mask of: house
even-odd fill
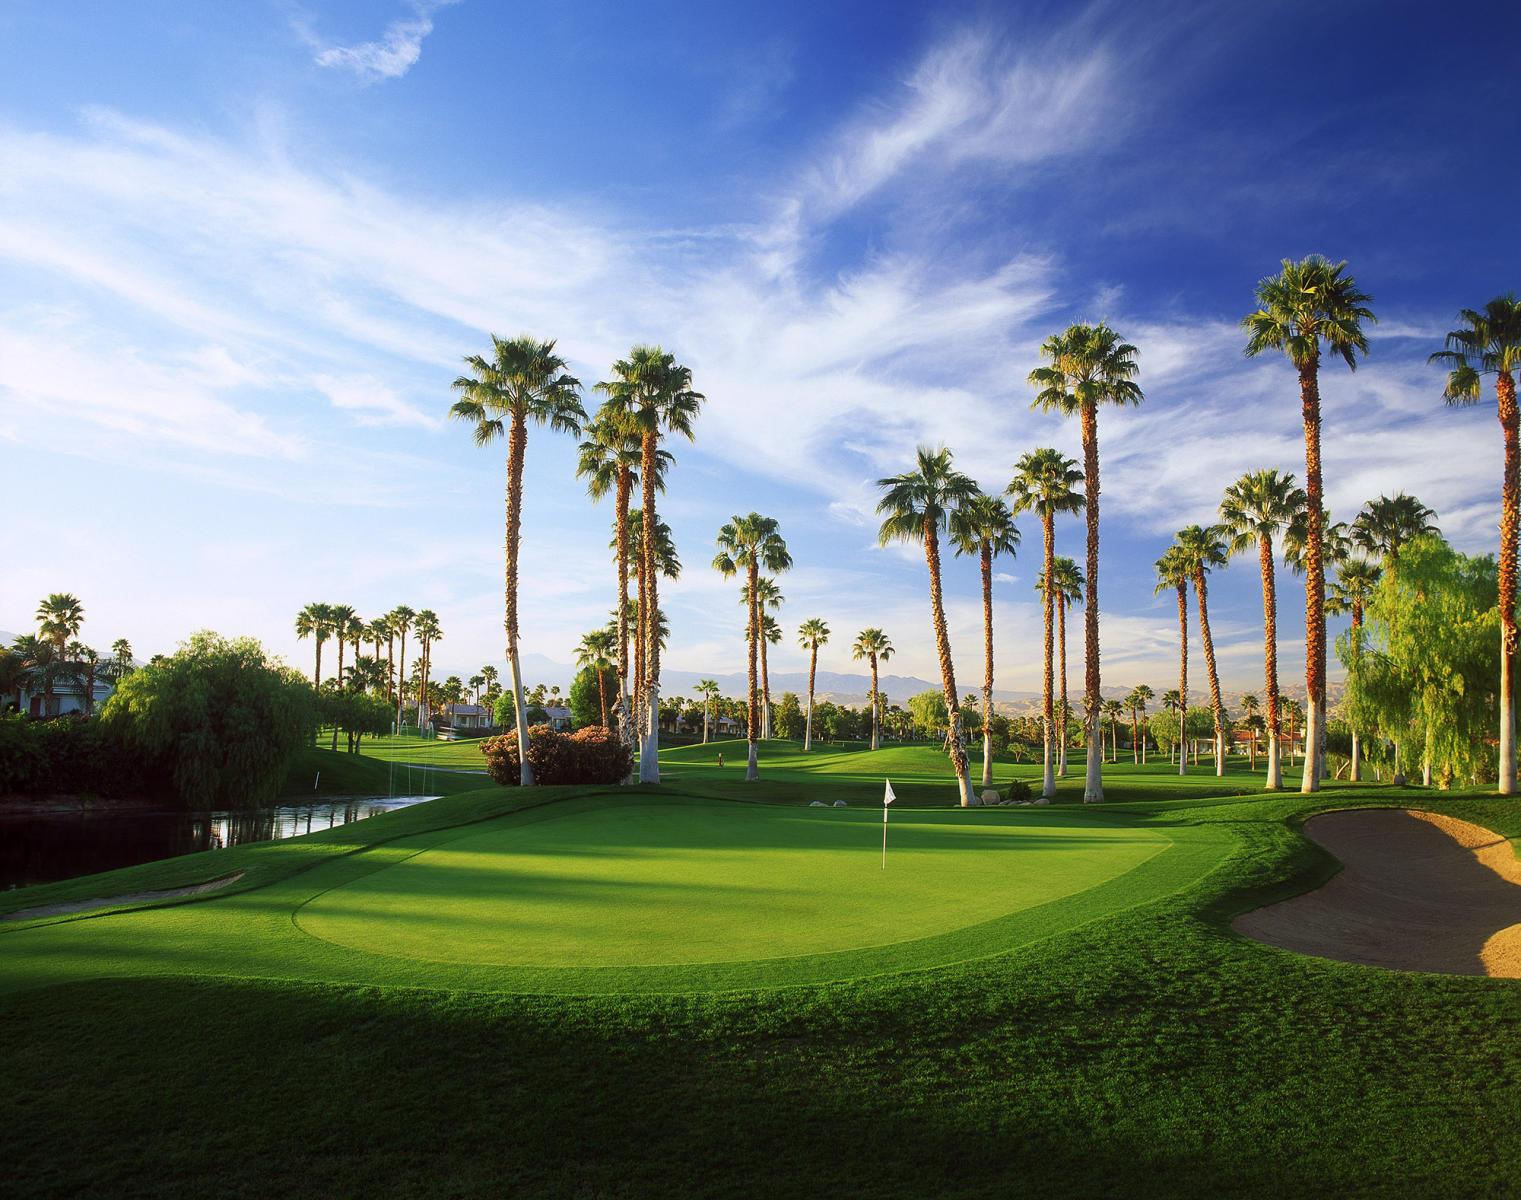
[[[573,725],[573,718],[570,708],[561,706],[545,707],[548,723],[552,730],[561,732],[570,730]]]
[[[98,711],[100,704],[114,692],[114,684],[98,675],[94,681],[94,691],[91,705],[87,706],[85,696],[87,683],[82,679],[77,683],[60,680],[54,689],[53,698],[58,716],[73,713],[83,713],[89,708],[93,711]],[[18,710],[34,717],[42,717],[45,712],[45,690],[31,691],[23,684],[13,699],[8,697],[4,706],[19,705]]]
[[[743,730],[742,724],[730,716],[719,715],[714,722],[718,736],[737,737]]]
[[[492,715],[489,709],[482,706],[459,704],[451,706],[452,724],[456,730],[473,730],[491,727]]]

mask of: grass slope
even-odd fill
[[[389,975],[348,983],[250,974],[153,975],[176,955],[281,957],[294,944],[290,902],[325,871],[357,881],[401,869],[420,839],[442,856],[449,839],[517,824],[542,836],[561,818],[530,816],[599,803],[594,796],[511,816],[526,795],[490,788],[248,855],[266,885],[237,899],[249,926],[200,942],[179,922],[229,906],[227,900],[0,932],[0,978],[16,983],[23,944],[48,942],[68,981],[0,996],[0,1193],[23,1195],[349,1195],[740,1196],[830,1193],[867,1196],[1513,1195],[1521,1153],[1521,988],[1508,981],[1395,973],[1305,958],[1235,937],[1230,915],[1321,881],[1336,865],[1294,831],[1308,811],[1370,803],[1428,806],[1517,837],[1521,809],[1491,798],[1335,786],[1320,796],[1234,797],[1250,779],[1169,779],[1109,770],[1103,814],[1055,810],[1040,819],[1086,821],[1164,836],[1173,848],[1074,896],[905,944],[964,937],[963,953],[916,965],[890,946],[876,974],[768,990],[551,997],[448,985],[419,961],[333,951],[391,965]],[[790,762],[766,747],[766,794],[878,797],[890,754],[895,790],[946,800],[947,772],[909,749]],[[693,747],[672,753],[658,805],[712,812],[711,798],[747,793]],[[80,978],[92,955],[116,954],[124,977]],[[1148,891],[1135,882],[1190,853],[1199,856]],[[70,941],[138,923],[141,940]],[[999,924],[1023,920],[1036,930],[1021,940]],[[982,815],[1018,823],[1031,812]]]

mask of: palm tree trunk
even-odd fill
[[[1271,536],[1263,535],[1259,537],[1259,561],[1262,577],[1265,642],[1265,685],[1267,709],[1266,725],[1268,737],[1265,790],[1279,790],[1282,786],[1279,742],[1281,730],[1280,726],[1276,644],[1276,602],[1275,575]]]
[[[618,468],[615,498],[615,526],[618,584],[618,600],[617,621],[619,695],[614,707],[619,739],[629,748],[631,761],[636,746],[630,690],[628,558],[628,515],[631,487],[631,471],[621,464]],[[632,782],[632,773],[625,783]]]
[[[808,695],[808,705],[805,729],[805,739],[804,752],[811,750],[811,739],[817,651],[818,645],[817,641],[811,639],[810,649],[811,647]]]
[[[1178,774],[1183,777],[1187,772],[1186,750],[1187,742],[1187,606],[1186,585],[1180,581],[1177,585],[1177,596],[1180,630],[1179,723],[1180,721]]]
[[[1132,724],[1132,748],[1134,765],[1139,765],[1140,761],[1138,723],[1137,710],[1131,708]]]
[[[1085,468],[1085,515],[1087,526],[1087,546],[1085,612],[1085,674],[1084,727],[1087,750],[1083,803],[1098,803],[1104,800],[1102,780],[1102,757],[1098,737],[1101,703],[1098,590],[1099,568],[1099,461],[1097,439],[1096,402],[1090,399],[1084,403],[1082,413],[1082,436]]]
[[[878,708],[877,698],[878,680],[878,660],[874,652],[869,655],[872,672],[872,687],[870,699],[872,718],[872,727],[871,750],[876,751],[879,747]]]
[[[983,691],[984,711],[982,788],[992,789],[992,750],[991,703],[994,675],[991,570],[992,556],[990,543],[986,541],[982,542],[981,562],[984,608],[985,640],[985,675]]]
[[[759,644],[761,675],[761,740],[772,740],[771,706],[769,695],[768,640],[764,635],[763,629]]]
[[[1057,611],[1060,675],[1060,711],[1057,776],[1065,779],[1068,772],[1068,743],[1070,714],[1067,679],[1067,654],[1065,636],[1065,614],[1068,602],[1064,596],[1057,596]]]
[[[647,727],[640,757],[640,783],[659,784],[659,688],[660,664],[658,586],[655,560],[656,544],[656,483],[658,470],[656,434],[646,429],[642,441],[641,482],[643,493],[643,542],[642,553],[648,609],[641,608],[641,624],[644,628],[646,668],[643,679]]]
[[[759,638],[759,619],[757,593],[758,569],[752,555],[747,589],[749,630],[748,647],[748,705],[747,728],[748,750],[746,776],[746,781],[758,781],[757,728],[757,642]]]
[[[1223,707],[1207,610],[1207,587],[1203,570],[1202,565],[1196,566],[1195,585],[1200,614],[1201,639],[1203,644],[1214,719],[1216,773],[1217,777],[1224,776],[1224,742]]]
[[[943,607],[938,539],[934,525],[927,519],[924,524],[924,537],[930,581],[932,612],[949,720],[949,753],[956,776],[961,807],[971,807],[973,803],[969,773],[969,764],[964,742],[959,703]]]
[[[405,661],[406,629],[402,628],[400,635],[399,665],[395,678],[396,724],[398,735],[401,727],[401,714],[404,703],[404,673]]]
[[[1299,369],[1306,450],[1306,482],[1307,512],[1305,558],[1306,596],[1306,760],[1303,766],[1301,792],[1310,793],[1319,791],[1320,775],[1317,749],[1323,725],[1325,623],[1323,545],[1323,494],[1320,443],[1320,405],[1318,389],[1318,346]]]
[[[1053,608],[1054,556],[1054,514],[1046,513],[1043,517],[1044,555],[1044,671],[1043,690],[1044,756],[1042,797],[1049,800],[1055,797],[1055,777],[1053,760],[1054,710],[1054,615]]]
[[[1506,370],[1497,373],[1498,412],[1504,435],[1504,480],[1502,492],[1501,541],[1499,560],[1499,603],[1502,638],[1501,659],[1498,789],[1501,795],[1516,795],[1518,788],[1517,778],[1515,688],[1515,655],[1518,641],[1515,619],[1518,537],[1521,526],[1521,448],[1518,444],[1518,432],[1521,428],[1521,411],[1518,406],[1513,375]]]
[[[517,607],[518,557],[520,537],[523,465],[526,447],[526,423],[521,410],[514,410],[509,432],[508,455],[508,483],[506,505],[505,629],[508,661],[511,669],[515,708],[515,722],[520,765],[521,786],[534,786],[533,770],[529,758],[529,740],[518,647],[519,632]],[[421,704],[419,711],[419,730],[422,726]]]

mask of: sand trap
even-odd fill
[[[1343,862],[1343,870],[1320,889],[1237,917],[1232,926],[1247,937],[1302,953],[1391,969],[1521,978],[1521,866],[1508,839],[1467,822],[1432,813],[1390,808],[1323,813],[1305,822],[1304,831]]]
[[[242,878],[245,872],[240,871],[205,883],[185,887],[63,903],[31,907],[0,916],[0,921],[16,921],[75,914],[96,909],[150,903],[167,899],[203,894],[229,886]]]

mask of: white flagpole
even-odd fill
[[[888,807],[896,798],[889,780],[885,780],[885,789],[883,805],[884,818],[882,856],[882,869],[885,870],[885,863],[887,843]]]

